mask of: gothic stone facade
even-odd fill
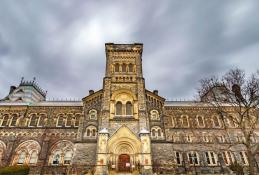
[[[35,80],[30,82],[22,80],[18,87],[12,86],[7,97],[0,101],[0,166],[20,164],[30,164],[32,174],[78,174],[86,172],[91,169],[95,169],[95,174],[102,175],[113,169],[117,171],[130,171],[134,169],[140,169],[143,173],[150,174],[155,171],[183,173],[190,172],[210,173],[227,172],[231,162],[237,161],[243,165],[247,165],[247,159],[245,151],[241,144],[230,148],[231,143],[243,140],[231,122],[228,130],[223,129],[223,122],[217,115],[215,110],[202,102],[182,101],[167,101],[159,95],[157,90],[150,91],[145,88],[145,82],[142,72],[142,58],[143,44],[119,44],[107,43],[105,47],[106,51],[106,65],[105,76],[103,80],[103,88],[95,92],[91,89],[88,95],[80,101],[47,101],[45,92],[36,84]]]

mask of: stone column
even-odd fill
[[[151,151],[151,147],[150,132],[145,129],[142,129],[140,132],[141,147],[141,162],[140,160],[142,174],[145,175],[151,175],[152,173],[152,166]]]
[[[108,173],[108,155],[107,148],[109,133],[107,129],[105,128],[101,130],[98,135],[97,150],[96,168],[96,170],[95,175],[107,175]]]

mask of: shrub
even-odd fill
[[[228,167],[238,175],[243,175],[244,174],[243,171],[243,167],[239,164],[236,162],[233,163]]]
[[[29,174],[29,170],[30,170],[29,166],[25,165],[16,165],[14,166],[9,166],[1,168],[0,169],[0,175],[27,175]]]

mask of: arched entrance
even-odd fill
[[[130,156],[127,154],[121,154],[120,156],[119,154],[118,161],[118,171],[123,172],[129,172],[130,170],[130,165],[131,167],[130,162]]]

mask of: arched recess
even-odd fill
[[[97,134],[97,130],[96,126],[91,125],[87,127],[84,134],[84,137],[87,138],[91,137],[92,138],[96,138]]]
[[[113,93],[111,99],[110,107],[111,115],[110,114],[111,119],[115,117],[132,117],[136,119],[138,118],[138,104],[136,96],[132,91],[125,89],[121,89],[114,92]]]
[[[37,141],[33,140],[28,140],[23,142],[16,148],[15,153],[13,160],[13,164],[25,164],[36,165],[38,160],[38,156],[40,152],[41,148],[40,144]]]
[[[129,160],[132,165],[136,165],[141,159],[140,155],[141,151],[141,142],[138,138],[130,129],[125,126],[123,126],[120,128],[109,138],[108,143],[108,147],[107,147],[109,155],[109,161],[111,165],[115,165],[117,169],[119,165],[119,159],[120,155],[128,155],[130,158],[130,160]]]
[[[51,151],[49,157],[49,164],[52,165],[70,165],[71,163],[74,152],[74,145],[71,141],[63,140],[61,141],[59,141],[52,146]]]
[[[6,147],[6,146],[4,142],[0,140],[0,166],[1,166],[3,162],[2,161],[3,158],[5,153]]]
[[[153,126],[151,129],[151,138],[154,139],[163,139],[164,138],[164,134],[162,129],[160,128],[162,127],[157,126]]]

